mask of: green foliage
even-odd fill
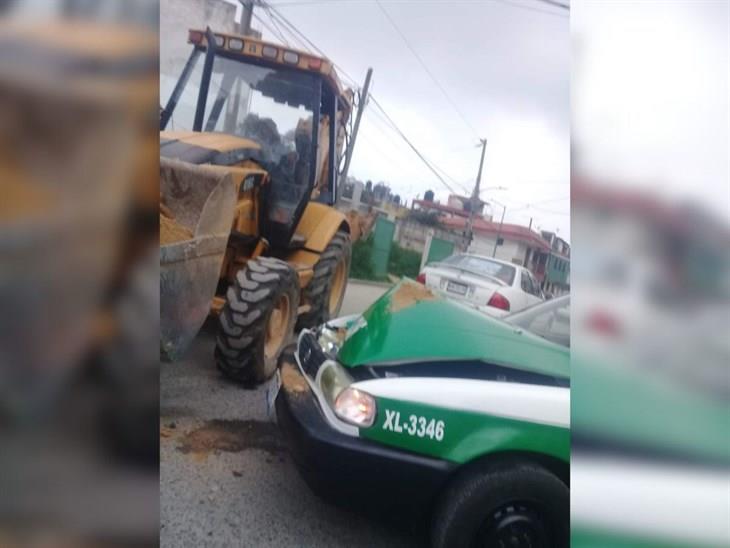
[[[375,280],[372,263],[373,240],[372,235],[364,240],[359,240],[354,243],[352,249],[350,276],[352,278],[367,280]]]
[[[438,212],[432,211],[413,210],[409,212],[408,218],[414,220],[417,222],[426,226],[435,227],[440,227],[441,225]]]
[[[393,242],[390,254],[388,268],[389,273],[400,278],[404,276],[411,278],[416,278],[420,271],[421,253],[406,249]]]
[[[387,281],[387,278],[379,278],[375,276],[372,265],[373,239],[372,235],[365,240],[359,240],[353,244],[350,272],[350,278],[375,281]],[[388,273],[399,278],[404,276],[414,278],[418,275],[420,266],[421,254],[417,252],[403,248],[394,242],[392,245],[388,265]]]

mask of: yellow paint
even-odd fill
[[[256,258],[260,256],[267,250],[269,245],[268,241],[264,238],[260,238],[255,248],[251,258]]]
[[[218,315],[222,309],[226,301],[226,299],[222,297],[218,296],[214,296],[211,302],[211,314]]]
[[[295,251],[285,257],[285,260],[293,266],[297,271],[312,267],[320,259],[320,254],[300,249],[300,250]]]
[[[163,131],[159,133],[161,139],[177,140],[188,144],[221,152],[245,148],[250,148],[260,150],[260,145],[253,140],[230,134],[211,132],[177,131]]]
[[[331,61],[325,58],[316,56],[306,52],[248,36],[219,32],[215,32],[216,36],[223,38],[225,43],[218,48],[225,50],[229,54],[245,62],[247,58],[265,59],[269,62],[287,67],[321,74],[330,85],[338,96],[338,100],[348,112],[352,110],[352,93],[344,88]],[[294,52],[300,57],[297,64],[288,63],[284,61],[284,52]],[[264,57],[262,49],[266,46],[276,47],[277,53],[275,58]],[[237,49],[231,47],[231,39],[243,41],[243,50]],[[190,29],[190,32],[198,32],[203,34],[203,48],[207,47],[206,31],[202,29]],[[310,68],[310,62],[320,62],[319,68]]]
[[[253,192],[249,191],[245,193],[245,197],[241,198],[236,205],[233,228],[237,231],[244,234],[254,235],[258,233],[258,225],[256,215],[256,205],[253,198]]]
[[[342,228],[349,232],[349,224],[346,217],[342,213],[331,207],[317,202],[309,202],[306,206],[302,218],[297,227],[296,232],[305,237],[305,248],[319,253],[323,252],[338,230]]]
[[[298,274],[300,287],[303,288],[307,286],[310,282],[313,277],[314,271],[310,268],[305,270],[298,270],[297,273]]]

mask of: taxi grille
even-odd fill
[[[326,355],[315,338],[311,333],[305,333],[300,339],[298,349],[298,357],[302,368],[307,375],[314,379],[318,370],[326,359]]]

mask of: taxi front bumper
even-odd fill
[[[325,419],[318,402],[299,369],[294,358],[295,345],[284,350],[279,361],[281,370],[282,384],[275,401],[278,424],[302,477],[316,494],[341,506],[383,510],[395,508],[416,513],[428,512],[431,504],[455,468],[453,463],[392,448],[355,436],[348,435],[334,429]]]

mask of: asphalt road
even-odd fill
[[[161,365],[160,428],[160,539],[162,546],[271,546],[275,547],[372,546],[386,547],[417,546],[421,542],[411,529],[333,507],[314,496],[297,473],[275,423],[267,416],[265,386],[252,390],[246,390],[222,378],[212,362],[214,339],[211,329],[203,330],[182,362]],[[341,314],[360,312],[386,290],[382,287],[350,283]]]

